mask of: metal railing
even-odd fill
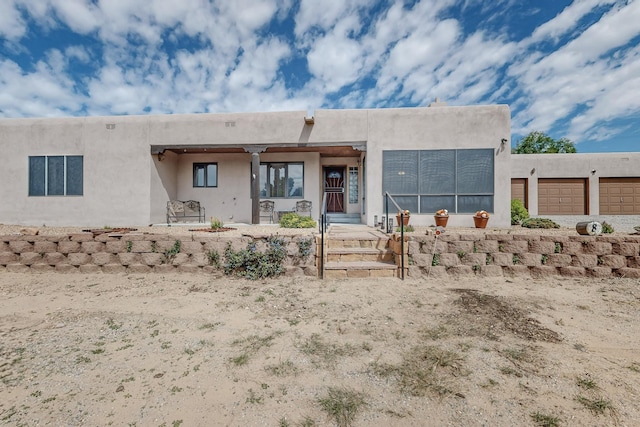
[[[396,202],[391,195],[387,192],[385,192],[385,208],[386,226],[387,234],[391,234],[393,221],[389,218],[389,202],[393,203],[396,208],[399,215],[400,221],[399,221],[401,248],[401,279],[404,280],[405,276],[405,256],[404,225],[404,220],[405,216],[404,211]]]
[[[318,259],[319,265],[318,267],[319,271],[319,275],[321,279],[324,279],[324,256],[325,238],[325,234],[327,230],[327,225],[326,205],[327,193],[325,192],[323,196],[321,208],[321,212],[319,225],[320,229],[320,255]]]

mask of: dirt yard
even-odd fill
[[[310,278],[286,278],[255,282],[205,275],[58,275],[1,273],[0,282],[0,421],[4,425],[236,426],[640,426],[640,281],[627,279],[465,279],[361,280],[326,281]]]

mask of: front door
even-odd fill
[[[345,189],[344,185],[345,181],[344,177],[345,173],[345,167],[324,167],[324,191],[327,195],[327,212],[340,213],[345,213],[344,202],[344,193]]]

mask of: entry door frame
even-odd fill
[[[346,173],[347,167],[344,165],[333,165],[329,166],[323,166],[323,193],[327,193],[327,213],[346,213],[345,195],[346,177]],[[334,176],[336,172],[339,173],[339,177]],[[333,177],[328,175],[334,175]]]

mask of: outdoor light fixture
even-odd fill
[[[158,161],[163,161],[165,157],[165,155],[161,152],[160,151],[157,155]]]
[[[593,175],[596,173],[596,169],[592,169],[591,172],[592,176]]]
[[[501,141],[501,145],[504,146],[506,145],[507,141],[507,139],[506,138],[502,138]]]
[[[532,175],[536,172],[536,168],[532,168],[530,172],[531,176]]]

